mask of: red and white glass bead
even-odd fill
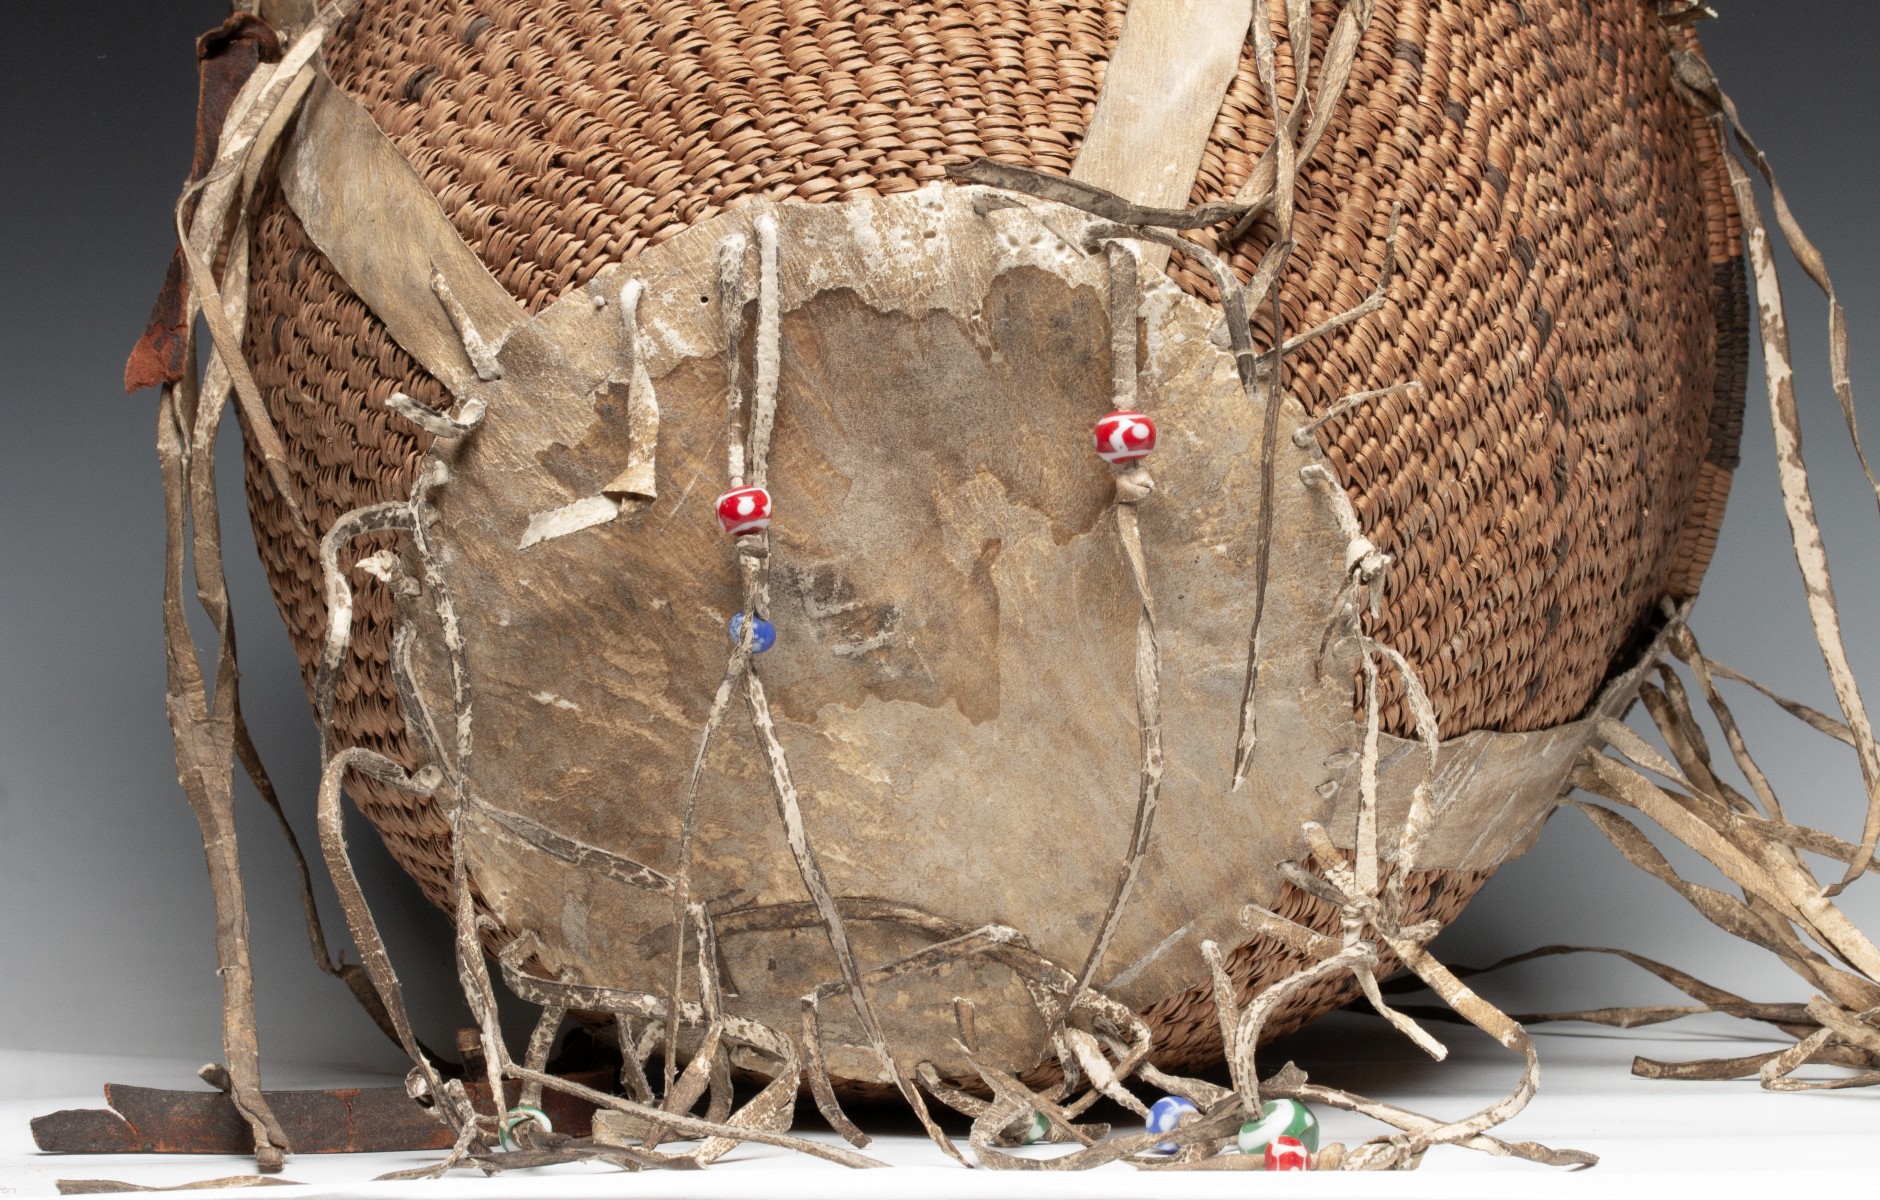
[[[1156,448],[1157,433],[1155,423],[1143,413],[1130,411],[1114,411],[1099,420],[1094,428],[1097,454],[1111,464],[1131,462],[1145,457]]]
[[[1264,1168],[1270,1171],[1305,1171],[1310,1169],[1311,1162],[1310,1153],[1302,1141],[1282,1134],[1267,1144],[1264,1154]]]
[[[766,530],[770,523],[772,504],[770,494],[762,487],[745,487],[732,490],[720,496],[716,503],[717,518],[725,532],[734,537]]]

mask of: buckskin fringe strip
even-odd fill
[[[350,586],[341,574],[339,544],[373,527],[403,533],[424,575],[452,678],[451,737],[441,735],[410,679],[411,630],[399,629],[397,687],[425,761],[413,771],[362,748],[332,746],[330,696],[322,706],[321,844],[385,1017],[414,1061],[412,1086],[457,1133],[457,1146],[425,1175],[467,1164],[490,1170],[588,1158],[629,1168],[695,1169],[743,1141],[764,1142],[861,1168],[875,1160],[782,1133],[804,1071],[818,1085],[818,1003],[846,992],[887,1071],[938,1143],[960,1156],[928,1114],[915,1084],[973,1119],[973,1155],[994,1169],[1077,1170],[1119,1160],[1158,1170],[1241,1170],[1251,1162],[1217,1154],[1264,1097],[1288,1096],[1371,1115],[1397,1131],[1354,1147],[1326,1146],[1320,1169],[1410,1169],[1436,1143],[1561,1165],[1586,1165],[1592,1156],[1496,1139],[1490,1133],[1534,1096],[1538,1060],[1521,1022],[1485,1001],[1426,951],[1432,923],[1406,924],[1403,888],[1428,824],[1428,789],[1420,789],[1396,847],[1380,847],[1375,819],[1379,659],[1403,675],[1420,730],[1434,743],[1434,716],[1402,657],[1364,634],[1364,610],[1354,602],[1333,638],[1356,640],[1367,691],[1360,838],[1350,862],[1317,824],[1304,827],[1310,858],[1283,866],[1287,879],[1340,908],[1341,937],[1327,937],[1250,905],[1243,920],[1318,961],[1256,997],[1235,996],[1217,946],[1206,946],[1234,1088],[1166,1075],[1152,1067],[1148,1027],[1127,1008],[1087,985],[1103,940],[1079,975],[1036,954],[1020,931],[997,925],[968,930],[902,906],[833,896],[820,872],[751,654],[754,621],[747,621],[721,687],[724,709],[741,682],[809,902],[713,917],[690,899],[686,854],[673,877],[512,814],[470,788],[471,706],[461,633],[425,532],[430,493],[450,480],[434,461],[410,501],[343,519],[324,555],[330,622],[321,675],[350,650]],[[454,833],[475,816],[525,846],[639,889],[676,896],[675,974],[667,996],[546,977],[535,969],[540,943],[527,930],[508,938],[498,962],[511,988],[544,1010],[520,1062],[509,1055],[494,1021],[494,994],[482,940],[494,927],[480,910],[458,836],[451,863],[459,981],[481,1024],[494,1096],[506,1080],[583,1096],[619,1115],[618,1131],[646,1145],[579,1143],[522,1123],[514,1155],[493,1153],[510,1112],[478,1113],[459,1083],[443,1079],[410,1031],[397,979],[349,860],[340,822],[340,789],[349,771],[449,801]],[[1770,947],[1824,994],[1803,1005],[1753,1005],[1686,979],[1699,1009],[1775,1020],[1798,1040],[1753,1068],[1772,1089],[1857,1085],[1880,1076],[1880,951],[1841,914],[1795,852],[1806,848],[1842,859],[1851,879],[1872,868],[1875,811],[1859,846],[1787,822],[1760,772],[1749,775],[1763,810],[1718,781],[1680,684],[1645,692],[1670,756],[1610,722],[1602,731],[1624,758],[1590,754],[1575,776],[1610,802],[1650,816],[1705,852],[1746,889],[1746,901],[1687,884],[1679,888],[1717,923]],[[238,1030],[248,969],[228,793],[231,751],[240,740],[232,630],[220,581],[211,460],[215,419],[231,390],[247,404],[236,350],[246,277],[235,253],[227,274],[201,288],[218,346],[199,396],[193,379],[166,390],[159,439],[171,533],[166,602],[179,765],[204,826],[230,992],[225,1023]],[[1349,972],[1384,1016],[1433,1055],[1442,1045],[1414,1022],[1423,1013],[1389,1008],[1374,973],[1386,947],[1450,1007],[1524,1059],[1520,1082],[1503,1098],[1458,1120],[1443,1121],[1314,1084],[1290,1066],[1260,1080],[1255,1055],[1262,1023],[1301,982]],[[1291,107],[1280,113],[1270,23],[1254,22],[1260,77],[1282,133],[1248,179],[1251,202],[1173,215],[1033,173],[1000,174],[1005,186],[1133,219],[1094,229],[1092,244],[1127,238],[1195,255],[1217,277],[1236,369],[1251,401],[1265,404],[1268,476],[1286,352],[1381,306],[1391,266],[1365,304],[1288,340],[1279,325],[1279,249],[1244,288],[1220,258],[1168,231],[1269,213],[1285,232],[1297,168],[1325,130],[1370,6],[1356,1],[1343,8],[1308,109],[1307,3],[1284,0],[1284,23],[1301,82]],[[994,1099],[973,1097],[924,1062],[908,1073],[890,1056],[866,997],[870,984],[972,957],[990,958],[1020,973],[1041,1010],[1062,1015],[1052,1040],[1064,1074],[1039,1092],[978,1057],[971,1004],[956,1007],[959,1046]],[[715,942],[736,929],[820,926],[843,972],[806,997],[804,1042],[723,1011]],[[730,478],[764,483],[779,373],[776,226],[758,217],[757,373],[748,406],[735,372],[730,387]],[[612,1098],[544,1073],[546,1046],[569,1009],[613,1014],[636,1099]],[[1132,864],[1146,851],[1153,804],[1155,623],[1132,504],[1150,492],[1139,478],[1118,493],[1117,520],[1142,609],[1136,682],[1145,745]],[[1140,1110],[1131,1082],[1192,1095],[1203,1111],[1171,1133],[1115,1136],[1076,1120],[1101,1095]],[[181,599],[183,538],[194,520],[199,581],[220,639],[213,696],[190,658]],[[246,1045],[230,1039],[231,1095],[252,1127],[264,1170],[286,1148],[248,1081],[259,1077],[249,1013]],[[893,920],[936,940],[899,961],[863,969],[848,946],[847,921]],[[1824,562],[1806,545],[1813,505],[1784,471],[1818,634],[1835,672],[1819,601],[1834,607]],[[1610,807],[1582,806],[1627,856],[1674,882],[1634,824]],[[1007,1153],[1008,1132],[1030,1110],[1040,1112],[1069,1153],[1043,1160]],[[738,543],[747,614],[761,614],[767,599],[768,538]],[[499,341],[446,307],[465,354],[482,372],[500,370]],[[405,415],[442,437],[475,437],[477,411],[467,403],[455,418],[409,406]],[[1389,561],[1353,534],[1347,589],[1373,588]],[[1816,721],[1872,758],[1872,733],[1835,676],[1848,722]],[[1712,677],[1733,678],[1686,641],[1676,643],[1724,722]],[[769,1077],[758,1097],[732,1111],[728,1083],[732,1065]],[[1870,1065],[1865,1075],[1824,1082],[1791,1078],[1808,1061]],[[1274,305],[1273,348],[1254,353],[1247,313]],[[669,1067],[663,1101],[654,1106],[643,1065],[661,1047]],[[403,560],[383,553],[358,564],[390,586],[402,578]],[[281,69],[254,102],[288,103],[293,77]],[[317,37],[289,50],[296,74],[318,47]],[[1793,396],[1774,395],[1778,431],[1793,418]],[[656,1148],[676,1136],[703,1140],[682,1155]],[[1754,765],[1732,721],[1726,735],[1739,762]],[[686,969],[696,968],[698,1000],[684,998]],[[1248,664],[1250,692],[1258,656],[1257,615]],[[1178,1143],[1173,1157],[1148,1153],[1158,1140]],[[256,148],[280,122],[256,121]],[[1765,300],[1765,337],[1781,313]],[[230,244],[246,246],[239,217]]]
[[[1838,701],[1852,734],[1868,799],[1860,849],[1841,880],[1828,888],[1828,895],[1837,894],[1863,872],[1880,844],[1880,749],[1844,647],[1839,611],[1801,447],[1800,427],[1783,299],[1770,241],[1750,178],[1735,156],[1725,153],[1724,160],[1742,217],[1756,291],[1757,313],[1779,477],[1797,562],[1802,574],[1810,619]],[[1848,375],[1845,318],[1818,253],[1794,219],[1765,156],[1742,130],[1735,108],[1702,59],[1688,53],[1674,56],[1676,77],[1696,99],[1710,106],[1721,139],[1725,128],[1734,133],[1743,155],[1765,176],[1776,202],[1778,221],[1793,254],[1827,297],[1830,311],[1830,367],[1851,441],[1880,502],[1880,481],[1875,480],[1860,445]]]
[[[1357,1147],[1329,1146],[1318,1157],[1321,1169],[1410,1168],[1431,1144],[1450,1143],[1562,1165],[1590,1163],[1588,1155],[1496,1140],[1484,1132],[1518,1112],[1534,1092],[1534,1049],[1518,1025],[1471,993],[1421,949],[1434,925],[1403,926],[1402,872],[1411,868],[1428,815],[1422,791],[1386,878],[1372,821],[1354,869],[1314,825],[1305,829],[1318,870],[1288,863],[1288,878],[1340,905],[1345,914],[1343,940],[1296,929],[1297,941],[1327,958],[1314,974],[1353,973],[1377,1005],[1425,1048],[1440,1054],[1440,1044],[1383,1002],[1372,975],[1381,941],[1441,990],[1463,1015],[1524,1055],[1522,1082],[1506,1098],[1458,1121],[1443,1121],[1311,1084],[1291,1067],[1251,1088],[1230,1090],[1156,1071],[1148,1028],[1137,1015],[1032,950],[1020,931],[995,925],[971,931],[891,902],[836,899],[820,872],[752,657],[755,622],[747,622],[720,687],[717,721],[742,683],[788,837],[810,897],[806,903],[712,916],[685,898],[686,863],[670,878],[529,822],[473,794],[462,765],[469,755],[467,690],[452,689],[459,734],[453,766],[409,676],[410,635],[400,632],[399,692],[442,794],[454,794],[453,826],[474,811],[526,845],[567,861],[594,863],[622,883],[676,895],[676,974],[666,997],[539,976],[527,965],[541,944],[523,930],[501,951],[502,972],[513,990],[546,1010],[522,1063],[511,1058],[488,1019],[494,1004],[478,941],[492,923],[477,914],[460,849],[454,852],[458,968],[466,995],[486,1027],[486,1063],[493,1077],[581,1095],[618,1113],[610,1139],[634,1139],[637,1165],[697,1165],[741,1140],[765,1141],[861,1167],[874,1161],[778,1133],[805,1070],[818,1101],[846,1137],[866,1141],[839,1111],[822,1068],[819,1004],[846,992],[887,1072],[938,1144],[960,1155],[927,1113],[914,1084],[974,1119],[971,1146],[980,1165],[1001,1169],[1073,1171],[1125,1159],[1144,1169],[1245,1170],[1250,1161],[1219,1154],[1261,1094],[1305,1096],[1376,1116],[1398,1131]],[[872,984],[974,957],[992,958],[1019,973],[1053,1031],[1062,1078],[1044,1092],[1033,1091],[976,1055],[970,1003],[959,1006],[960,1046],[995,1100],[970,1097],[924,1062],[909,1077],[887,1051],[866,998]],[[737,930],[817,927],[829,937],[843,975],[805,997],[803,1054],[783,1052],[789,1040],[721,1012],[712,942]],[[762,215],[754,224],[758,263],[756,378],[749,398],[735,370],[728,384],[728,478],[765,481],[778,375],[777,230]],[[640,1100],[611,1099],[542,1073],[540,1035],[575,1008],[613,1013],[626,1058],[622,1071]],[[1255,404],[1278,371],[1263,375],[1251,339],[1246,306],[1273,300],[1279,258],[1244,289],[1218,256],[1163,229],[1112,224],[1091,228],[1087,246],[1138,240],[1193,254],[1218,277],[1236,371]],[[1154,609],[1129,516],[1152,487],[1129,471],[1119,478],[1118,525],[1144,614],[1137,683],[1144,731],[1144,761],[1131,863],[1146,853],[1156,771]],[[1101,1096],[1145,1112],[1129,1083],[1180,1089],[1206,1103],[1206,1112],[1170,1134],[1113,1136],[1076,1118]],[[507,1113],[477,1114],[450,1085],[418,1080],[459,1134],[457,1148],[429,1173],[469,1164],[487,1170],[505,1165],[490,1146]],[[847,921],[891,919],[937,939],[901,960],[864,970],[848,948]],[[772,1075],[763,1097],[721,1121],[700,1121],[686,1111],[712,1091],[718,1113],[726,1095],[712,1086],[734,1061]],[[1133,354],[1132,252],[1112,248],[1116,337],[1118,396],[1130,395],[1135,376],[1121,361]],[[1259,996],[1231,1023],[1230,1056],[1248,1081],[1260,1025],[1293,982]],[[733,356],[742,337],[742,279],[748,242],[738,238],[720,257],[720,288]],[[1070,1153],[1038,1160],[1006,1152],[1009,1131],[1026,1110],[1040,1112]],[[764,612],[770,549],[767,537],[746,536],[737,545],[747,613]],[[664,1100],[653,1105],[643,1063],[659,1045],[676,1068],[682,1028],[699,1030],[691,1064],[669,1077]],[[382,517],[404,527],[430,582],[437,576],[418,509],[449,477],[433,468],[412,500],[408,518]],[[612,1160],[597,1147],[549,1140],[526,1124],[518,1135],[527,1150],[508,1164],[533,1165],[541,1154]],[[1346,589],[1373,586],[1389,562],[1355,538]],[[1410,674],[1402,658],[1362,634],[1363,611],[1353,605],[1342,637],[1356,637],[1366,657]],[[347,915],[362,943],[377,942],[364,897],[348,890]],[[697,947],[699,1001],[683,998],[684,950]],[[707,1138],[696,1155],[665,1154],[654,1147],[671,1136]],[[335,612],[349,604],[335,553],[327,556]],[[1253,931],[1278,930],[1283,918],[1248,909]],[[1020,191],[1061,191],[1045,177],[1023,172]],[[397,982],[375,956],[383,989],[397,996]],[[1173,1140],[1180,1148],[1172,1158],[1151,1153],[1155,1142]],[[460,639],[448,648],[454,674],[464,652]],[[442,607],[436,615],[448,634],[455,622]],[[386,563],[380,581],[396,583],[396,566]],[[1376,739],[1370,739],[1369,774],[1375,775]],[[1224,1014],[1235,1014],[1235,998],[1222,996]],[[433,605],[448,605],[448,594],[433,590]]]
[[[185,364],[196,362],[195,317],[201,314],[212,335],[212,349],[201,379],[190,372],[162,387],[157,447],[164,487],[167,543],[164,600],[168,708],[180,781],[201,828],[217,915],[216,937],[228,1095],[253,1135],[259,1169],[279,1172],[289,1143],[261,1093],[248,921],[235,827],[232,764],[239,750],[264,797],[271,793],[241,722],[233,620],[222,565],[213,447],[230,391],[234,390],[250,437],[298,530],[307,531],[275,432],[240,353],[241,328],[246,316],[248,213],[258,176],[249,165],[265,160],[305,91],[304,70],[326,34],[352,5],[342,0],[323,9],[307,34],[287,49],[279,63],[259,65],[232,104],[217,141],[217,161],[177,202],[176,225],[190,285],[182,321]],[[197,596],[216,633],[213,685],[204,679],[183,599],[186,571],[193,572]],[[309,927],[317,957],[322,940],[316,925]],[[219,278],[209,264],[219,259],[226,265]]]
[[[1113,509],[1119,538],[1138,600],[1138,630],[1134,668],[1141,756],[1137,810],[1124,866],[1076,983],[1074,995],[1087,989],[1108,948],[1150,846],[1164,769],[1160,687],[1161,661],[1152,591],[1142,547],[1138,506],[1152,495],[1155,483],[1147,469],[1137,461],[1116,473]],[[1112,410],[1131,411],[1138,407],[1138,352],[1139,262],[1133,248],[1111,241],[1104,246],[1109,268],[1109,310],[1113,385]]]
[[[1880,947],[1833,902],[1849,883],[1876,869],[1875,850],[1880,838],[1880,747],[1845,650],[1839,610],[1804,459],[1785,310],[1771,242],[1746,163],[1768,184],[1783,240],[1828,304],[1830,377],[1851,444],[1877,500],[1880,488],[1860,442],[1849,375],[1846,318],[1822,257],[1796,221],[1767,156],[1742,127],[1737,109],[1702,58],[1680,50],[1673,54],[1674,76],[1715,123],[1744,229],[1757,296],[1757,317],[1781,489],[1813,632],[1844,720],[1795,702],[1703,654],[1688,625],[1689,606],[1665,606],[1669,651],[1687,667],[1751,792],[1747,796],[1719,776],[1688,692],[1669,663],[1658,664],[1662,687],[1642,686],[1641,698],[1670,757],[1615,720],[1601,723],[1612,753],[1586,752],[1569,781],[1603,803],[1573,802],[1628,861],[1663,882],[1726,933],[1769,951],[1817,994],[1804,1003],[1757,1004],[1642,956],[1603,947],[1548,946],[1481,969],[1486,971],[1554,953],[1599,953],[1619,955],[1693,996],[1693,1005],[1628,1006],[1534,1014],[1532,1020],[1583,1020],[1629,1028],[1711,1011],[1773,1024],[1795,1041],[1769,1054],[1676,1063],[1637,1058],[1633,1073],[1652,1078],[1723,1080],[1755,1076],[1767,1090],[1793,1091],[1880,1085]],[[1866,800],[1859,843],[1792,822],[1754,757],[1717,680],[1744,683],[1811,728],[1855,750]],[[1711,862],[1741,891],[1739,896],[1684,879],[1622,809],[1647,819]],[[1840,880],[1825,885],[1808,865],[1804,851],[1845,865]],[[1665,21],[1678,22],[1714,15],[1700,3],[1660,8]],[[1800,1079],[1794,1073],[1811,1064],[1853,1069],[1852,1076]]]
[[[1688,994],[1695,1004],[1622,1006],[1521,1015],[1521,1022],[1576,1020],[1630,1028],[1702,1013],[1720,1013],[1773,1026],[1794,1040],[1784,1049],[1750,1056],[1680,1062],[1635,1058],[1631,1070],[1642,1077],[1715,1081],[1754,1077],[1768,1090],[1795,1091],[1880,1085],[1880,947],[1842,911],[1802,856],[1805,851],[1869,872],[1877,868],[1853,842],[1789,821],[1751,754],[1714,680],[1742,681],[1826,736],[1852,745],[1848,726],[1784,699],[1703,655],[1687,626],[1686,606],[1668,609],[1668,649],[1691,670],[1756,797],[1752,799],[1719,779],[1689,695],[1667,665],[1660,665],[1666,687],[1640,689],[1668,755],[1625,726],[1606,720],[1600,729],[1612,751],[1588,750],[1568,780],[1593,798],[1572,802],[1629,862],[1669,886],[1722,931],[1770,952],[1816,993],[1805,1002],[1755,1003],[1663,963],[1617,948],[1549,945],[1484,967],[1455,970],[1460,979],[1554,954],[1595,953],[1621,957]],[[1634,820],[1644,817],[1708,860],[1741,891],[1736,895],[1683,878]],[[1795,1073],[1810,1064],[1853,1070],[1852,1075],[1799,1079]],[[1447,1020],[1441,1009],[1412,1008],[1415,1015]]]

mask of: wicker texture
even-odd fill
[[[1522,5],[1494,0],[1379,0],[1331,132],[1302,171],[1283,322],[1289,335],[1360,301],[1378,278],[1392,203],[1402,204],[1398,283],[1385,309],[1288,359],[1288,388],[1316,413],[1345,393],[1416,379],[1423,384],[1330,421],[1319,435],[1372,540],[1397,557],[1377,629],[1419,670],[1449,735],[1476,728],[1526,731],[1571,719],[1591,698],[1624,640],[1661,596],[1693,592],[1714,544],[1740,425],[1746,342],[1737,228],[1713,134],[1671,84],[1669,51],[1696,45],[1635,0]],[[463,236],[526,307],[536,311],[596,273],[748,196],[831,201],[915,188],[978,154],[1067,173],[1121,25],[1123,1],[640,0],[368,0],[329,46],[331,75],[371,111],[429,183]],[[302,503],[320,531],[347,508],[408,493],[423,442],[382,405],[394,389],[436,405],[445,400],[331,270],[277,195],[265,201],[256,241],[248,353],[295,462]],[[365,589],[339,694],[337,736],[409,759],[387,671],[390,607],[379,589]],[[298,539],[251,458],[249,496],[261,553],[309,679],[323,624],[315,545]],[[1196,201],[1230,197],[1272,135],[1250,47],[1213,131],[1194,191]],[[448,829],[428,802],[356,783],[353,790],[394,854],[435,902],[446,896]],[[1156,1008],[1201,1050],[1211,1023],[1180,996]],[[1422,911],[1446,920],[1485,878],[1453,879]],[[1288,970],[1282,956],[1242,953],[1250,990]],[[1244,278],[1271,236],[1258,226],[1232,250]],[[1177,257],[1177,282],[1212,300],[1212,284]],[[1336,9],[1315,4],[1314,45],[1323,47]],[[1279,26],[1281,99],[1291,98],[1292,67]],[[1389,696],[1388,726],[1408,733],[1410,718]]]
[[[1321,427],[1320,440],[1372,541],[1395,557],[1376,634],[1414,663],[1449,736],[1472,729],[1537,730],[1577,717],[1640,620],[1662,595],[1694,592],[1721,518],[1722,495],[1698,490],[1702,463],[1717,453],[1734,466],[1735,437],[1713,447],[1712,424],[1740,426],[1743,356],[1741,240],[1715,138],[1670,80],[1670,44],[1692,44],[1688,31],[1668,33],[1645,4],[1405,3],[1379,5],[1330,133],[1300,177],[1294,250],[1283,278],[1288,336],[1361,302],[1381,270],[1391,204],[1402,204],[1398,282],[1383,312],[1306,348],[1293,363],[1289,389],[1315,414],[1345,394],[1417,379],[1422,389],[1387,396]],[[1194,198],[1230,195],[1271,136],[1256,82],[1244,68],[1204,156]],[[1257,232],[1234,246],[1233,264],[1247,278],[1270,240]],[[1191,293],[1213,296],[1206,272],[1178,259],[1175,278]],[[1407,709],[1393,704],[1388,720],[1396,732],[1413,728]],[[1282,43],[1281,101],[1291,103],[1283,29],[1274,27]],[[1330,10],[1317,5],[1316,45],[1330,35]]]

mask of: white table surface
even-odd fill
[[[1814,1200],[1880,1196],[1880,1088],[1784,1095],[1761,1091],[1754,1082],[1704,1083],[1642,1080],[1628,1073],[1633,1054],[1675,1059],[1733,1056],[1775,1047],[1754,1037],[1760,1027],[1710,1016],[1652,1029],[1621,1031],[1561,1024],[1534,1031],[1543,1061],[1539,1096],[1500,1135],[1591,1151],[1602,1159],[1594,1169],[1570,1171],[1449,1148],[1434,1149],[1417,1172],[1381,1174],[1149,1174],[1119,1163],[1084,1173],[1019,1173],[961,1169],[922,1138],[898,1132],[877,1138],[867,1152],[895,1164],[895,1172],[853,1171],[764,1146],[745,1146],[703,1173],[628,1173],[586,1164],[484,1177],[467,1170],[435,1183],[373,1183],[379,1174],[437,1160],[438,1154],[304,1155],[291,1158],[282,1177],[306,1186],[218,1192],[225,1195],[451,1198],[589,1196],[731,1198],[1125,1197],[1309,1196],[1320,1197],[1762,1197],[1803,1192]],[[0,1050],[0,1076],[11,1084],[0,1104],[0,1196],[53,1196],[57,1179],[114,1179],[154,1188],[253,1172],[252,1161],[234,1156],[43,1155],[31,1144],[30,1117],[66,1107],[102,1107],[103,1082],[191,1088],[195,1063]],[[1316,1079],[1441,1117],[1462,1116],[1513,1086],[1519,1061],[1481,1036],[1450,1026],[1433,1027],[1453,1047],[1450,1062],[1433,1064],[1373,1018],[1338,1013],[1284,1046]],[[267,1081],[270,1088],[396,1083],[395,1079],[340,1075],[316,1066],[273,1064]],[[1354,1143],[1381,1130],[1362,1118],[1320,1111],[1326,1139]]]

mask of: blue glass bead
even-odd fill
[[[776,639],[776,629],[772,623],[760,617],[756,619],[753,636],[753,653],[762,653],[774,646]],[[740,612],[731,616],[727,627],[731,642],[735,645],[741,638],[744,613]]]
[[[1178,1096],[1166,1096],[1151,1106],[1145,1129],[1151,1133],[1165,1133],[1173,1131],[1183,1116],[1200,1111],[1192,1101]],[[1175,1153],[1179,1148],[1175,1142],[1162,1142],[1155,1145],[1156,1152],[1167,1154]]]

